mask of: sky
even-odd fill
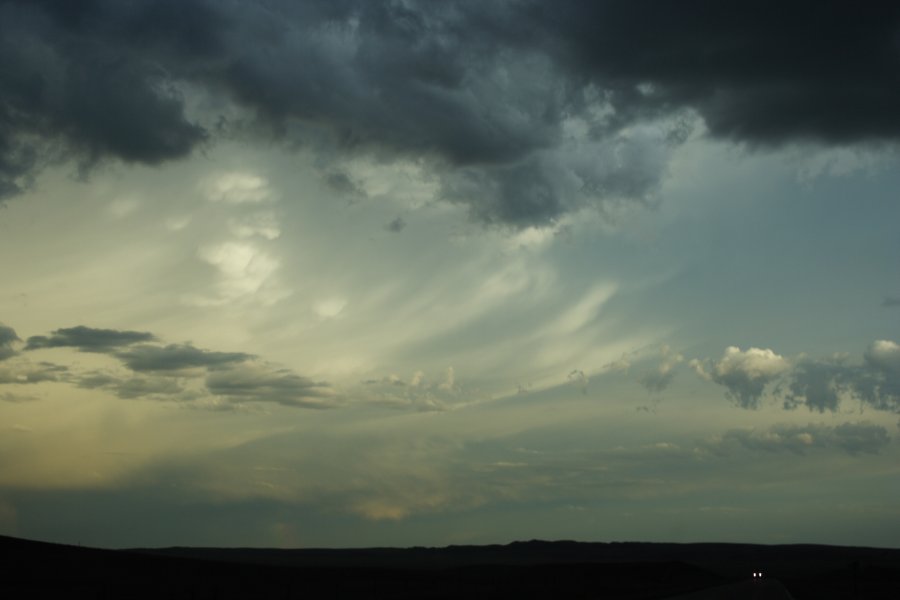
[[[0,534],[105,547],[170,546],[358,547],[504,543],[527,539],[900,545],[900,6],[822,2],[483,2],[211,0],[1,0],[0,5],[0,417]]]

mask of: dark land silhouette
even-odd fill
[[[107,550],[46,543],[0,536],[3,564],[0,598],[137,599],[337,598],[593,598],[710,600],[714,598],[805,599],[900,599],[900,549],[890,549],[805,545],[768,546],[740,544],[596,543],[531,541],[500,545],[430,548],[310,549],[288,550],[240,548],[182,548]],[[754,580],[751,573],[763,571],[763,579]]]

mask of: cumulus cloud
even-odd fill
[[[875,409],[900,412],[900,346],[891,340],[879,340],[872,343],[864,354],[862,364],[851,363],[845,356],[826,360],[806,359],[798,362],[788,378],[788,390],[785,396],[785,408],[793,408],[805,405],[811,410],[816,410],[820,412],[837,410],[842,399],[856,399]]]
[[[844,394],[848,389],[849,377],[855,369],[847,366],[843,361],[817,361],[805,360],[799,362],[790,374],[784,399],[784,407],[790,409],[804,404],[811,410],[815,410],[819,412],[836,411]]]
[[[46,348],[73,347],[83,352],[90,352],[107,353],[121,347],[140,342],[152,341],[156,339],[151,333],[134,331],[123,331],[107,329],[96,329],[84,326],[59,329],[52,332],[50,336],[33,336],[28,338],[25,350],[34,350]]]
[[[776,425],[761,431],[753,429],[734,429],[710,441],[706,447],[715,454],[730,454],[738,450],[775,453],[789,452],[799,454],[814,450],[838,449],[852,455],[863,454],[877,454],[892,440],[884,427],[865,422],[848,422],[834,427],[822,424],[810,424],[805,426],[789,425]]]
[[[869,347],[864,356],[866,363],[875,369],[888,375],[900,374],[900,345],[890,340],[877,340]]]
[[[14,329],[11,328],[0,323],[0,361],[10,358],[18,354],[18,352],[13,348],[14,343],[21,341]]]
[[[769,349],[750,348],[744,352],[739,347],[731,346],[726,349],[722,357],[716,361],[704,361],[692,360],[690,364],[699,376],[707,380],[712,381],[725,387],[729,395],[743,408],[756,408],[767,384],[775,380],[789,370],[790,364],[788,360]]]
[[[362,153],[376,154],[383,160],[413,158],[424,161],[441,180],[442,198],[465,205],[476,220],[520,227],[551,224],[566,212],[588,207],[604,210],[621,201],[649,204],[665,171],[669,147],[685,141],[692,121],[701,120],[712,136],[767,145],[806,139],[835,145],[900,137],[900,86],[894,76],[899,8],[889,5],[853,10],[838,2],[800,2],[787,6],[741,1],[724,8],[702,0],[643,8],[622,0],[547,3],[536,0],[496,2],[284,2],[183,0],[94,1],[74,3],[5,1],[0,4],[0,43],[5,67],[0,74],[0,198],[19,192],[48,159],[73,157],[84,167],[108,157],[152,164],[183,157],[218,131],[253,131],[317,149],[332,187],[359,191],[331,158]],[[193,115],[186,95],[214,98],[220,113]],[[253,182],[239,181],[223,197],[256,198]]]
[[[890,340],[876,340],[864,352],[862,362],[853,362],[847,355],[838,355],[826,358],[816,358],[800,355],[789,360],[768,349],[751,348],[745,351],[730,346],[719,360],[691,360],[690,364],[700,377],[724,386],[728,395],[745,408],[756,408],[767,386],[773,383],[774,394],[782,399],[784,408],[792,410],[805,405],[810,411],[825,412],[837,412],[844,400],[855,400],[878,410],[900,412],[900,345]]]

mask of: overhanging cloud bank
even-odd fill
[[[463,204],[478,221],[520,227],[548,224],[585,206],[606,210],[624,202],[651,205],[670,153],[700,120],[712,136],[758,145],[808,141],[837,144],[896,140],[900,133],[899,8],[892,6],[857,8],[834,2],[719,4],[701,1],[645,8],[623,1],[545,3],[536,1],[421,3],[239,1],[225,4],[202,0],[43,2],[0,2],[0,46],[6,59],[0,73],[0,198],[17,194],[46,162],[71,157],[85,168],[105,158],[151,164],[181,158],[218,135],[264,134],[316,149],[334,178],[345,156],[363,154],[383,160],[422,160],[439,178],[442,199]]]

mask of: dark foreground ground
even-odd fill
[[[175,548],[146,550],[105,550],[41,543],[0,536],[0,598],[109,599],[188,599],[399,598],[609,598],[636,599],[679,598],[683,600],[738,599],[900,599],[900,550],[803,545],[769,546],[730,544],[691,544],[520,542],[502,546],[462,546],[432,548],[343,550],[290,550]],[[763,571],[764,578],[755,582],[751,577],[753,571]]]

